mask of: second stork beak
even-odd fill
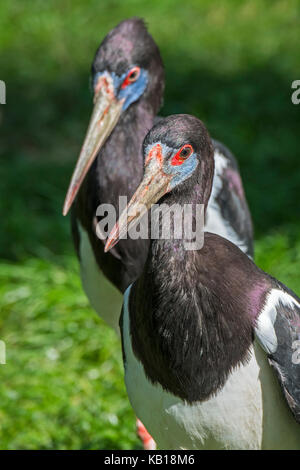
[[[107,252],[117,244],[120,238],[122,238],[128,231],[139,223],[142,217],[148,210],[155,203],[165,194],[169,191],[169,184],[171,180],[171,176],[164,173],[158,163],[153,161],[146,169],[145,176],[125,209],[122,213],[117,222],[111,231],[106,243],[104,251]]]
[[[63,215],[67,214],[86,175],[89,169],[96,157],[100,149],[107,139],[116,125],[122,112],[123,100],[117,100],[114,95],[111,89],[109,91],[107,82],[95,93],[94,106],[85,139],[74,171],[71,180],[65,200],[63,210]]]

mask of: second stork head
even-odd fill
[[[96,53],[92,66],[92,85],[94,97],[94,105],[87,132],[68,190],[63,209],[63,215],[67,214],[90,167],[107,139],[122,116],[133,106],[143,100],[151,107],[155,116],[160,107],[164,88],[164,69],[158,48],[141,19],[133,18],[124,21],[108,33]]]

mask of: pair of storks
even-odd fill
[[[300,347],[300,299],[281,283],[259,269],[252,261],[253,249],[252,225],[237,165],[231,153],[221,144],[211,139],[203,123],[190,115],[177,115],[155,121],[164,95],[164,72],[159,50],[140,19],[133,18],[122,22],[107,35],[97,51],[92,68],[94,109],[84,144],[71,181],[64,208],[66,214],[73,202],[72,225],[74,239],[80,261],[83,284],[92,305],[109,324],[117,329],[119,316],[107,317],[97,284],[100,271],[125,295],[120,322],[126,385],[130,401],[136,413],[162,449],[300,449],[300,366],[297,351]],[[203,247],[199,250],[185,250],[184,239],[118,239],[139,220],[141,203],[149,209],[154,203],[191,204],[194,212],[197,203],[205,205],[205,234]],[[120,195],[132,198],[126,211],[121,214],[106,243],[96,237],[97,207],[103,203],[111,203],[118,211]],[[164,214],[158,223],[163,224]]]

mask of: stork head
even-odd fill
[[[146,100],[155,115],[160,107],[164,89],[164,69],[158,48],[148,31],[143,21],[138,18],[132,18],[124,21],[110,31],[101,44],[96,53],[92,66],[92,83],[94,98],[94,106],[86,135],[69,187],[64,205],[63,214],[66,215],[90,167],[107,139],[118,122],[122,114],[141,100]]]
[[[143,145],[143,150],[145,162],[144,178],[110,234],[105,247],[105,251],[111,249],[125,233],[133,227],[150,207],[168,193],[172,192],[176,193],[179,202],[186,199],[186,195],[193,199],[193,192],[197,189],[197,203],[207,205],[211,191],[214,169],[214,154],[211,139],[203,123],[193,116],[181,114],[167,117],[154,126],[146,136]]]

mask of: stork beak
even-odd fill
[[[105,252],[109,251],[112,248],[118,243],[119,239],[124,237],[128,231],[138,224],[141,219],[151,206],[157,202],[160,198],[170,190],[169,184],[172,177],[164,173],[161,167],[162,166],[157,163],[152,162],[146,169],[144,178],[121,215],[110,233],[105,246]]]
[[[118,121],[122,111],[124,100],[117,100],[106,79],[105,86],[101,86],[95,93],[94,102],[94,107],[84,142],[74,171],[71,180],[65,200],[63,210],[63,215],[67,214],[88,171],[99,151],[111,133]]]

